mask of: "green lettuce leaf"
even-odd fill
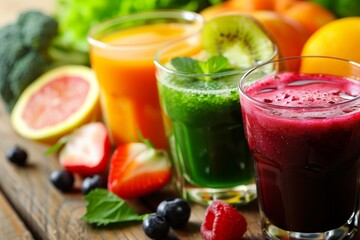
[[[59,24],[59,34],[55,41],[55,45],[62,49],[67,49],[71,51],[76,50],[84,53],[88,53],[87,35],[90,28],[95,24],[99,22],[113,17],[127,14],[138,11],[160,9],[181,9],[198,12],[207,7],[225,1],[223,0],[89,0],[85,1],[81,0],[58,0],[56,5],[55,16]]]

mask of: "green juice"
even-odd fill
[[[178,166],[181,175],[186,179],[187,183],[200,187],[213,188],[230,188],[253,182],[253,166],[244,133],[237,89],[237,85],[241,75],[238,73],[211,79],[197,79],[193,77],[164,73],[158,75],[158,83],[167,134],[169,140],[174,161]]]

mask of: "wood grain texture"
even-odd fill
[[[4,193],[11,202],[13,206],[19,213],[21,218],[32,231],[36,239],[132,239],[146,239],[139,223],[131,224],[121,227],[114,227],[102,229],[94,228],[82,221],[81,218],[85,211],[86,203],[79,192],[64,194],[57,191],[50,183],[49,176],[52,171],[60,167],[55,156],[45,157],[43,153],[48,146],[29,141],[18,136],[13,130],[9,121],[9,117],[1,102],[0,104],[0,185]],[[16,0],[0,0],[0,26],[7,24],[15,20],[20,12],[30,9],[37,9],[49,13],[53,12],[56,2],[55,0],[40,0],[36,1]],[[175,239],[202,239],[200,233],[200,226],[204,218],[206,207],[194,204],[189,224],[185,229],[171,233]],[[30,157],[29,166],[25,168],[20,168],[8,163],[5,158],[5,150],[18,143],[27,149]],[[164,193],[129,203],[140,213],[151,212],[162,199],[169,197],[172,193],[164,191]],[[253,216],[255,208],[244,209],[245,213],[252,222],[249,227],[247,239],[255,239],[260,236],[257,213]]]
[[[81,220],[85,210],[86,204],[80,192],[76,190],[69,194],[60,193],[50,183],[49,176],[52,171],[60,167],[55,156],[47,157],[42,153],[49,147],[19,137],[13,130],[9,121],[9,117],[0,100],[0,190],[7,198],[0,194],[0,240],[15,239],[44,239],[59,240],[74,239],[95,240],[99,239],[108,240],[127,239],[132,240],[147,239],[142,230],[141,223],[127,224],[123,226],[114,226],[106,228],[94,228]],[[29,9],[38,9],[51,14],[55,6],[56,0],[39,0],[35,1],[19,0],[0,0],[0,27],[15,20],[19,12]],[[199,205],[193,204],[190,221],[184,229],[171,232],[172,239],[191,240],[202,239],[200,233],[200,225],[204,219],[206,207]],[[263,239],[260,229],[258,209],[256,201],[246,206],[239,207],[239,211],[244,214],[248,222],[248,227],[244,240],[258,240]],[[158,203],[163,199],[174,196],[174,192],[169,189],[157,194],[128,203],[139,213],[144,213],[153,211]],[[9,163],[5,158],[5,150],[16,144],[23,146],[28,150],[30,157],[29,166],[22,168],[17,167]],[[354,240],[360,240],[359,233]],[[26,227],[32,229],[27,231]]]
[[[0,143],[0,170],[1,168],[0,181],[2,190],[26,224],[31,228],[35,238],[42,239],[139,239],[144,239],[144,234],[138,224],[129,225],[123,228],[114,228],[98,230],[93,228],[81,220],[81,218],[85,211],[85,203],[80,192],[75,190],[73,193],[65,194],[59,192],[54,188],[49,180],[49,176],[52,171],[60,167],[55,157],[45,157],[43,153],[47,146],[42,145],[20,138],[13,132],[7,114],[1,104],[0,115],[0,135],[2,140]],[[29,166],[21,168],[11,164],[5,159],[5,150],[18,143],[29,151]],[[137,211],[149,211],[137,204]]]
[[[12,208],[10,204],[7,201],[2,193],[0,191],[0,239],[17,239],[32,240],[33,238],[31,234],[20,219],[17,214]]]
[[[18,136],[13,130],[10,123],[9,117],[4,108],[2,103],[0,109],[0,150],[0,169],[2,169],[0,176],[0,183],[2,190],[19,214],[21,218],[32,231],[36,239],[51,239],[55,240],[62,239],[129,239],[133,240],[146,238],[141,227],[141,223],[127,224],[124,226],[114,226],[107,228],[94,228],[81,220],[81,218],[85,212],[86,204],[78,188],[80,183],[79,178],[76,184],[77,186],[73,192],[68,194],[61,193],[54,188],[49,180],[50,173],[54,170],[60,168],[59,164],[55,156],[44,156],[44,152],[48,146],[29,141]],[[175,231],[172,234],[174,239],[194,240],[201,239],[200,226],[204,218],[206,207],[195,204],[192,207],[192,213],[189,224],[184,229]],[[160,201],[174,195],[174,193],[166,191],[144,198],[130,202],[129,203],[137,212],[142,213],[152,212]],[[256,202],[239,209],[245,216],[249,222],[249,228],[244,239],[261,239]],[[5,150],[9,148],[17,144],[27,149],[29,154],[29,165],[26,167],[18,167],[8,162],[5,158]]]

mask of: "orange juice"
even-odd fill
[[[104,119],[110,131],[112,138],[114,144],[124,143],[137,141],[139,133],[151,141],[158,148],[167,148],[167,142],[164,130],[158,96],[155,74],[155,67],[153,61],[156,52],[167,43],[176,39],[192,35],[196,29],[196,33],[201,28],[200,24],[195,25],[184,22],[156,23],[131,27],[108,33],[96,38],[96,44],[90,43],[90,56],[92,66],[97,76],[101,89],[101,99]],[[182,51],[189,51],[189,53],[194,50],[185,47]]]

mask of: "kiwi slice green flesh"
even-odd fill
[[[241,68],[248,68],[262,62],[270,60],[273,56],[275,51],[273,42],[271,38],[261,25],[255,19],[250,16],[238,14],[232,15],[225,15],[212,19],[205,24],[202,33],[202,42],[204,50],[210,55],[224,55],[234,67]]]

